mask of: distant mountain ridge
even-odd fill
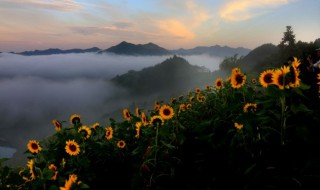
[[[227,46],[222,46],[217,45],[213,46],[200,46],[190,49],[184,49],[172,50],[173,53],[181,55],[194,55],[207,54],[212,56],[227,57],[237,54],[240,56],[244,56],[248,54],[251,50],[247,48],[240,47],[236,48],[232,48]]]
[[[14,53],[17,54],[28,56],[39,55],[44,55],[61,54],[78,53],[82,53],[97,52],[101,50],[102,49],[95,47],[91,47],[93,48],[83,49],[73,49],[63,50],[56,48],[52,48],[44,50],[26,51],[18,53]]]
[[[87,49],[73,49],[63,50],[56,48],[52,48],[44,50],[25,51],[18,53],[12,52],[12,53],[26,56],[41,55],[61,54],[78,53],[96,53],[98,54],[109,53],[121,55],[149,56],[170,55],[197,55],[206,54],[211,56],[226,57],[232,56],[236,54],[240,56],[244,56],[248,54],[251,50],[243,47],[233,48],[226,46],[221,46],[217,45],[213,46],[200,46],[190,49],[184,49],[182,48],[174,50],[169,50],[159,46],[159,45],[150,42],[146,44],[134,44],[124,41],[120,43],[107,49],[102,49],[94,47]]]

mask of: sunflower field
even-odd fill
[[[233,69],[229,78],[224,80],[221,78],[213,79],[212,84],[202,89],[197,88],[179,97],[174,97],[168,102],[156,100],[152,110],[137,108],[133,110],[123,109],[123,120],[117,121],[111,118],[108,125],[99,123],[85,124],[79,114],[72,115],[66,120],[53,119],[52,123],[56,133],[42,141],[32,139],[26,143],[26,153],[28,160],[24,167],[15,168],[4,166],[5,159],[0,160],[0,189],[39,189],[46,190],[107,189],[146,190],[177,189],[196,190],[221,189],[225,190],[286,189],[320,189],[320,101],[319,97],[320,73],[315,76],[316,84],[312,86],[305,84],[301,79],[302,74],[299,69],[300,61],[296,58],[291,66],[264,70],[257,78],[250,78],[238,68]]]

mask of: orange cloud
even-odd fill
[[[260,15],[266,13],[267,9],[281,6],[289,3],[290,0],[233,0],[223,6],[222,7],[219,12],[220,17],[225,20],[232,21],[238,21],[247,20]]]
[[[160,29],[164,31],[168,34],[176,38],[187,40],[192,40],[195,38],[195,34],[189,29],[181,22],[177,20],[173,19],[167,19],[169,20],[159,21],[158,20],[158,25]]]

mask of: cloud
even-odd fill
[[[40,8],[56,10],[70,11],[80,9],[82,8],[82,5],[80,3],[73,0],[44,0],[46,1],[40,0],[30,0],[29,3],[36,6]]]
[[[177,39],[188,40],[186,41],[193,40],[195,37],[195,35],[185,24],[178,20],[174,19],[168,19],[166,20],[162,20],[158,21],[158,25],[161,30],[168,32],[168,34],[172,36]]]
[[[220,17],[225,20],[230,21],[240,21],[247,20],[260,15],[267,13],[271,8],[275,8],[289,3],[291,1],[289,0],[233,0],[228,2],[222,6],[219,12]]]

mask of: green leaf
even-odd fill
[[[160,142],[165,146],[169,148],[170,149],[175,149],[175,146],[172,145],[161,140]]]
[[[88,185],[84,183],[80,183],[79,188],[82,189],[89,189],[89,186]]]

